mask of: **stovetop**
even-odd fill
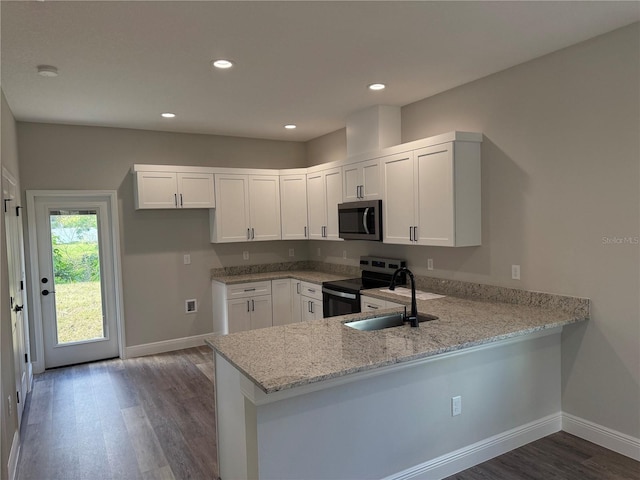
[[[328,288],[347,293],[357,293],[361,290],[375,288],[383,288],[389,286],[394,272],[400,265],[404,266],[406,262],[392,259],[383,259],[375,257],[361,257],[362,277],[326,282],[322,284]],[[397,285],[403,285],[406,283],[406,278],[403,272],[397,279]]]

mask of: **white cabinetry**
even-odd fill
[[[282,240],[288,240],[307,239],[308,230],[307,217],[307,182],[305,173],[296,175],[280,175],[281,218]]]
[[[273,324],[274,326],[281,325],[285,325],[293,322],[293,304],[291,284],[293,280],[287,278],[287,279],[272,280],[272,296]]]
[[[307,173],[307,180],[308,215],[309,229],[309,238],[320,240],[340,240],[338,233],[338,218],[337,205],[342,202],[342,169],[339,167],[312,173]]]
[[[280,208],[279,175],[257,175],[215,174],[216,194],[216,209],[211,211],[211,242],[216,243],[268,240],[276,240],[281,238],[280,219]]]
[[[374,159],[343,166],[343,202],[371,199],[378,199],[382,197],[382,180],[380,164],[380,159]]]
[[[481,244],[480,144],[476,142],[449,142],[382,158],[384,194],[383,210],[385,243],[442,246],[472,246]]]
[[[265,281],[231,285],[226,285],[213,281],[214,333],[233,333],[247,330],[272,326],[272,298],[270,281]]]
[[[390,308],[397,307],[401,307],[404,305],[402,304],[391,301],[388,301],[376,298],[363,295],[361,298],[361,311],[363,312],[374,311],[380,309]]]
[[[291,296],[292,318],[292,322],[298,322],[302,321],[302,306],[301,295],[302,281],[295,279],[291,279]]]
[[[322,319],[323,315],[322,287],[308,282],[301,282],[301,316],[303,321]]]
[[[134,193],[136,209],[164,209],[187,208],[215,208],[214,182],[212,173],[156,171],[137,171],[135,174]]]

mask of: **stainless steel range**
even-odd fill
[[[404,260],[377,257],[363,256],[360,260],[361,277],[327,282],[323,282],[322,290],[323,294],[323,305],[324,317],[328,317],[361,312],[360,291],[373,288],[384,288],[390,285],[393,274],[397,269],[407,265]],[[398,275],[396,285],[403,285],[407,282],[404,272]]]

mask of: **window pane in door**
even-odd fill
[[[98,212],[94,210],[50,210],[50,219],[55,295],[55,309],[57,344],[84,342],[105,338],[102,290],[100,268],[100,251],[98,225]]]

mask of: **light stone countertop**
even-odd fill
[[[211,337],[205,342],[242,372],[263,391],[268,394],[351,374],[467,348],[587,320],[589,314],[568,312],[558,308],[545,308],[483,300],[472,300],[449,296],[444,298],[418,301],[418,312],[439,316],[438,320],[422,323],[415,329],[408,325],[377,331],[359,331],[342,325],[346,321],[377,316],[386,311],[397,312],[399,308],[350,315]],[[406,304],[410,303],[410,299],[374,289],[361,293]]]
[[[267,281],[290,278],[321,285],[323,282],[339,280],[351,277],[318,271],[304,270],[283,270],[285,271],[260,272],[236,275],[212,275],[211,280],[230,285],[235,284],[262,281]]]

